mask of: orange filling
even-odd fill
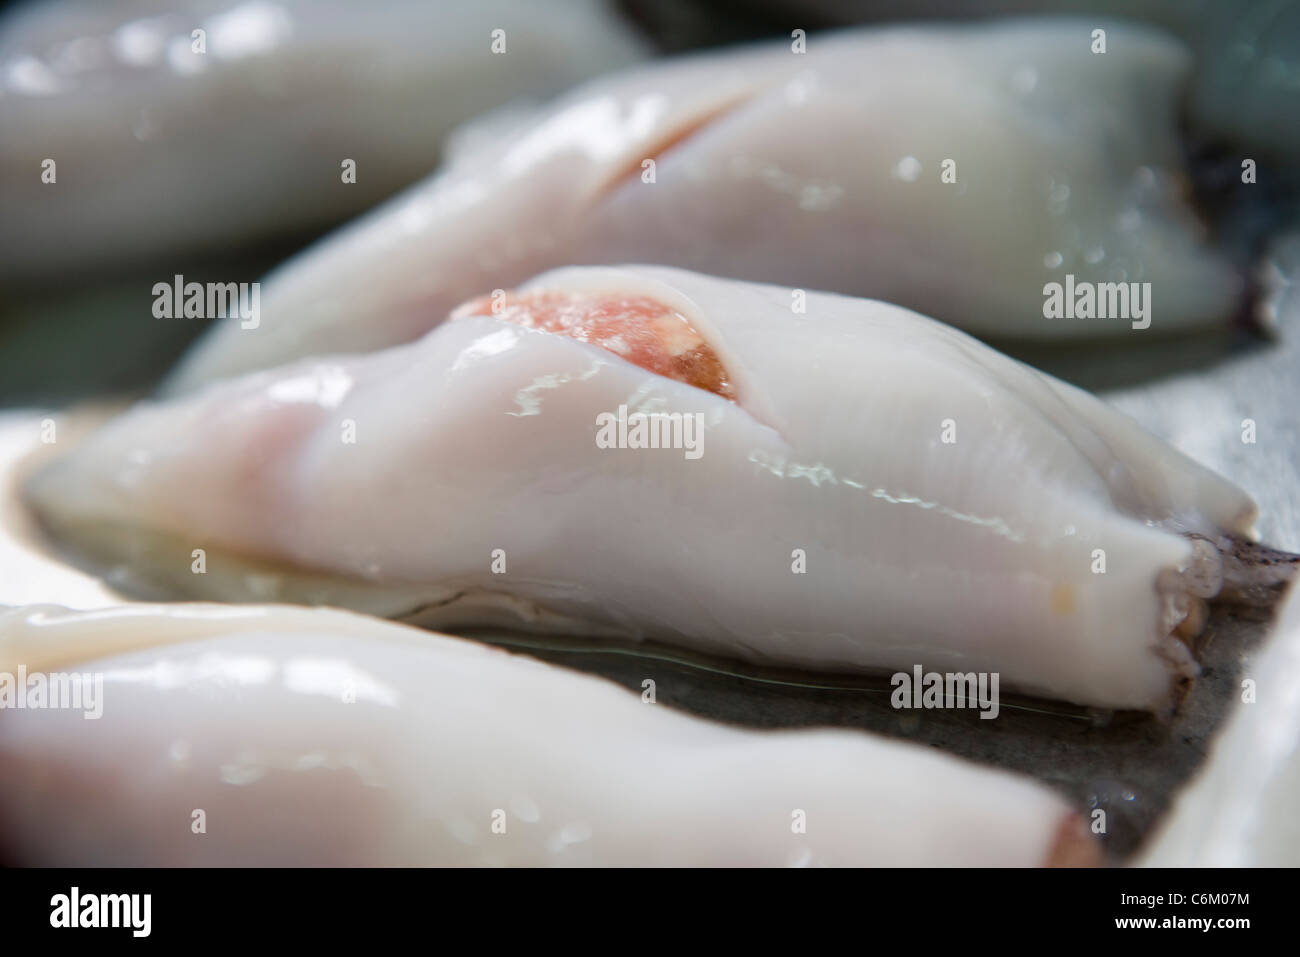
[[[648,297],[540,291],[520,294],[511,292],[500,298],[482,297],[459,306],[451,315],[452,320],[470,316],[489,316],[528,328],[564,336],[600,347],[653,373],[700,388],[734,401],[736,392],[717,353],[683,315]]]

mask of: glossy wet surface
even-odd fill
[[[1267,622],[1220,607],[1213,612],[1197,648],[1204,672],[1169,723],[1136,712],[1102,716],[1053,703],[1018,700],[1004,694],[999,719],[981,721],[976,710],[893,710],[885,679],[853,683],[813,676],[760,680],[660,657],[634,656],[615,649],[593,650],[590,643],[519,638],[499,634],[475,636],[564,665],[602,674],[642,694],[646,679],[654,680],[657,703],[724,721],[758,727],[840,726],[866,729],[923,743],[979,762],[1024,772],[1053,786],[1082,808],[1098,807],[1107,811],[1108,831],[1102,838],[1111,862],[1122,861],[1140,845],[1176,792],[1202,763],[1216,727],[1231,708],[1267,629]],[[1278,333],[1273,341],[1242,333],[1234,338],[1169,340],[1135,331],[1132,340],[1062,347],[1040,364],[1047,370],[1098,392],[1153,432],[1245,489],[1259,502],[1261,539],[1270,545],[1300,553],[1300,294],[1300,237],[1280,245],[1274,261],[1293,284],[1278,305]],[[51,560],[36,568],[28,551],[0,547],[0,604],[42,600],[89,608],[115,599],[100,581]],[[0,464],[37,433],[43,413],[30,409],[6,417],[0,434]],[[9,488],[0,511],[0,546],[30,523],[19,514]],[[87,366],[78,393],[91,396],[107,390],[115,380],[95,381],[97,366]],[[45,327],[46,348],[76,327],[60,324]],[[616,322],[617,309],[610,306],[584,312]],[[1243,421],[1254,422],[1253,442],[1244,441]],[[556,322],[542,311],[528,321]],[[105,358],[102,371],[110,374],[117,367]],[[135,343],[122,339],[115,347],[129,350]],[[521,319],[531,311],[519,303]]]
[[[485,296],[458,307],[451,315],[452,320],[469,316],[489,316],[527,328],[596,345],[648,371],[734,400],[735,391],[728,374],[714,348],[684,315],[647,296],[540,291]]]
[[[483,637],[559,664],[601,673],[641,693],[645,679],[654,680],[658,702],[721,720],[761,727],[830,725],[862,728],[927,744],[970,759],[1026,773],[1054,787],[1084,808],[1105,809],[1109,832],[1100,836],[1113,863],[1133,852],[1205,757],[1215,729],[1236,701],[1270,623],[1253,612],[1217,605],[1196,645],[1203,672],[1169,723],[1138,713],[1099,715],[1049,702],[1014,701],[1006,694],[997,720],[981,720],[975,710],[893,710],[886,680],[864,682],[857,688],[825,687],[844,679],[825,678],[777,684],[667,660],[588,650],[499,635]],[[1292,285],[1278,298],[1274,341],[1243,333],[1218,339],[1164,340],[1138,332],[1129,340],[1058,348],[1043,368],[1098,392],[1159,437],[1246,489],[1260,505],[1260,539],[1274,547],[1300,553],[1300,249],[1300,234],[1277,244],[1273,260]],[[1256,425],[1251,443],[1242,423],[1249,418]]]

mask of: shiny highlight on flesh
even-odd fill
[[[648,371],[705,390],[734,402],[737,395],[726,369],[715,350],[684,315],[647,296],[564,292],[550,290],[482,297],[463,304],[451,313],[452,320],[473,316],[488,316],[527,328],[566,337],[600,347]]]

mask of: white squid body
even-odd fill
[[[81,710],[5,709],[0,715],[0,822],[13,862],[49,865],[1031,865],[1095,862],[1097,854],[1065,802],[1038,784],[902,743],[845,731],[756,732],[725,727],[653,705],[610,683],[468,642],[334,611],[212,606],[135,606],[75,613],[50,606],[0,613],[0,660],[9,674],[64,673],[81,694]],[[194,809],[202,809],[204,832],[196,832]]]
[[[599,0],[567,0],[541,5],[504,0],[449,4],[388,0],[133,0],[113,3],[66,0],[15,10],[0,21],[0,175],[0,277],[67,277],[72,267],[107,266],[153,257],[168,278],[166,257],[191,248],[222,248],[339,222],[428,173],[449,130],[470,117],[521,97],[542,97],[639,58],[642,48]],[[341,165],[346,158],[357,162],[355,183],[343,183]],[[205,30],[206,53],[194,53],[192,31]],[[505,53],[493,53],[493,30],[504,30]],[[47,158],[56,162],[54,184],[41,179]]]
[[[1300,123],[1294,122],[1300,107],[1300,6],[1288,0],[1133,0],[911,0],[906,6],[907,18],[967,18],[985,16],[1061,14],[1115,17],[1154,23],[1184,39],[1197,57],[1186,105],[1193,128],[1201,135],[1248,146],[1251,156],[1269,155],[1295,162],[1300,159]],[[884,0],[818,0],[817,9],[824,23],[853,23],[899,17],[899,4]],[[800,10],[800,0],[787,0],[774,11],[767,4],[765,11],[773,20]]]
[[[1129,331],[1130,320],[1044,318],[1044,286],[1072,274],[1078,282],[1151,282],[1152,328],[1188,327],[1226,318],[1243,291],[1236,270],[1205,245],[1191,212],[1179,198],[1183,175],[1174,115],[1187,70],[1187,54],[1176,42],[1146,29],[1114,25],[1107,55],[1089,52],[1091,22],[1067,22],[853,31],[811,39],[805,55],[783,43],[653,65],[582,87],[529,123],[492,118],[463,134],[446,170],[281,268],[267,280],[258,329],[227,323],[201,345],[171,383],[177,391],[214,378],[324,352],[369,350],[415,339],[460,301],[493,288],[508,288],[545,269],[565,265],[640,261],[884,299],[979,333],[1048,338]],[[941,181],[946,160],[954,161],[956,183]],[[643,164],[655,160],[652,183]]]
[[[1295,814],[1300,795],[1300,588],[1292,587],[1264,650],[1242,675],[1252,682],[1250,701],[1245,703],[1246,685],[1242,685],[1243,703],[1218,736],[1204,768],[1174,804],[1161,829],[1139,860],[1147,866],[1236,867],[1300,867],[1300,825]]]
[[[314,360],[217,384],[194,396],[136,407],[32,478],[27,494],[46,524],[75,548],[114,566],[109,577],[169,595],[336,604],[440,627],[486,624],[664,641],[731,658],[828,670],[998,672],[1003,686],[1099,706],[1166,710],[1198,666],[1172,629],[1196,622],[1222,582],[1218,552],[1202,539],[1251,536],[1256,507],[1243,492],[1185,458],[1091,396],[999,354],[956,330],[886,303],[810,293],[805,314],[792,313],[790,290],[654,267],[587,267],[544,273],[518,296],[647,298],[682,316],[717,354],[737,401],[645,369],[594,343],[526,328],[488,314],[449,320],[416,343],[367,356]],[[600,447],[619,409],[673,414],[703,426],[698,449]]]

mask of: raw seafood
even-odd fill
[[[1265,648],[1243,672],[1236,714],[1220,732],[1198,777],[1184,790],[1140,859],[1146,866],[1235,867],[1260,866],[1264,867],[1295,866],[1300,859],[1300,829],[1294,812],[1300,792],[1300,589],[1293,586]]]
[[[830,670],[1000,673],[1003,687],[1099,706],[1167,711],[1198,668],[1185,641],[1204,626],[1205,598],[1261,588],[1250,568],[1255,505],[1245,493],[1174,451],[1090,395],[1005,357],[954,329],[885,303],[809,293],[800,313],[789,289],[717,279],[663,267],[588,268],[547,272],[512,294],[473,301],[419,342],[366,356],[316,359],[218,384],[190,398],[141,404],[32,478],[27,497],[56,536],[146,594],[334,604],[439,626],[494,625],[676,643],[728,658]]]
[[[37,607],[0,614],[0,669],[70,677],[73,690],[103,689],[102,715],[88,721],[78,709],[18,708],[0,711],[0,820],[14,862],[50,865],[1030,865],[1095,863],[1096,845],[1063,800],[1039,784],[898,742],[845,731],[760,732],[736,729],[676,713],[610,683],[452,638],[335,611],[207,606],[133,606],[87,613]]]
[[[1244,286],[1237,269],[1208,243],[1188,206],[1175,116],[1189,61],[1179,43],[1146,28],[1111,23],[1108,53],[1090,53],[1091,21],[1026,22],[1006,25],[859,30],[812,38],[804,55],[781,43],[661,63],[593,82],[573,92],[532,121],[492,122],[491,135],[471,136],[442,172],[293,260],[267,278],[258,327],[221,322],[171,379],[171,390],[313,354],[371,350],[417,338],[463,300],[495,288],[509,289],[544,269],[570,264],[656,262],[720,275],[885,299],[981,334],[1041,338],[1133,334],[1134,325],[1160,331],[1223,322],[1239,307]],[[1069,282],[1084,289],[1109,282],[1144,294],[1147,315],[1046,318],[1045,286]]]
[[[192,249],[220,250],[327,226],[356,214],[427,173],[435,164],[445,135],[459,122],[518,99],[543,97],[639,58],[642,47],[599,0],[556,0],[540,5],[499,0],[452,4],[401,0],[190,0],[64,1],[23,5],[0,19],[0,175],[0,278],[82,279],[86,269],[146,261],[166,279]],[[343,180],[343,162],[357,164],[352,183]],[[196,52],[194,31],[203,30],[203,52]],[[46,182],[46,163],[52,161],[55,180]],[[495,30],[502,30],[502,43],[493,51]]]

